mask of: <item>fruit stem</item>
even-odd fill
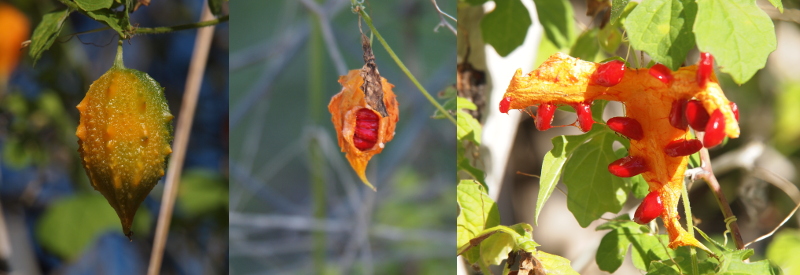
[[[218,18],[210,20],[193,23],[179,25],[166,27],[142,28],[135,28],[132,34],[159,34],[173,32],[183,30],[194,29],[212,26],[229,21],[229,14]]]
[[[124,41],[120,40],[118,42],[118,46],[116,55],[112,66],[113,68],[124,69],[123,53],[123,49],[122,46],[123,42]]]
[[[453,125],[457,125],[455,118],[438,102],[433,98],[430,94],[419,82],[394,52],[377,30],[374,26],[370,17],[362,6],[355,0],[351,0],[351,4],[355,7],[354,11],[357,11],[361,16],[372,32],[403,72],[404,72],[420,91],[431,103],[440,112],[445,115],[447,119],[451,121]]]
[[[686,184],[683,184],[682,193],[682,199],[684,207],[687,225],[687,231],[690,236],[694,236],[694,223],[692,215],[691,210],[688,193],[688,189]],[[690,246],[690,250],[692,269],[692,274],[699,274],[698,263],[697,259],[696,250],[694,246]]]
[[[706,172],[699,174],[699,177],[706,181],[710,189],[711,189],[726,220],[734,216],[729,204],[726,198],[722,192],[719,184],[712,170],[709,153],[707,148],[704,147],[700,150],[701,168]],[[731,234],[737,249],[744,249],[744,245],[738,225],[737,221],[733,221],[730,225]],[[702,140],[705,134],[704,132],[696,132],[697,138]]]

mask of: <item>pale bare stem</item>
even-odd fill
[[[436,1],[437,0],[431,0],[432,3],[436,9],[440,20],[439,24],[433,29],[436,33],[440,27],[446,27],[455,35],[457,35],[457,30],[445,19],[448,18],[456,23],[457,21],[458,20],[451,16],[440,9]]]
[[[763,235],[756,239],[744,245],[744,247],[750,246],[749,245],[767,238],[771,236],[781,227],[793,216],[800,207],[800,203],[799,202],[787,217],[777,226],[771,231],[767,234]]]
[[[729,204],[726,199],[714,174],[711,166],[711,162],[708,149],[704,147],[700,150],[701,166],[707,173],[698,174],[699,177],[705,180],[709,187],[713,192],[715,197],[726,220],[734,216]],[[744,245],[738,225],[737,221],[732,221],[730,225],[731,234],[737,249],[743,249]],[[703,140],[705,132],[696,132],[696,135],[699,140]]]
[[[770,4],[766,3],[758,3],[759,6],[771,19],[776,20],[799,23],[800,25],[800,10],[796,9],[784,9],[783,14],[776,8]]]
[[[333,35],[330,22],[325,10],[319,5],[312,0],[301,0],[301,3],[311,12],[318,17],[323,38],[328,47],[327,48],[338,74],[343,75],[347,74],[347,69],[344,60]]]
[[[148,275],[156,275],[160,273],[161,265],[171,219],[180,181],[179,179],[185,157],[194,115],[198,99],[200,87],[202,80],[215,27],[211,27],[199,29],[187,78],[182,105],[178,118],[173,146],[173,152],[170,158],[165,183],[165,187],[158,219],[155,238],[148,270]],[[201,21],[209,20],[213,18],[207,4],[204,4]]]

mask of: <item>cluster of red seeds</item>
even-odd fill
[[[354,144],[358,149],[363,151],[372,148],[375,144],[377,142],[378,136],[379,123],[380,119],[374,111],[366,108],[362,108],[357,111],[355,129],[353,138]]]

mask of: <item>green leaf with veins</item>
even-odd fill
[[[529,28],[532,23],[528,9],[524,6],[520,0],[495,0],[496,5],[495,9],[484,16],[480,23],[481,31],[482,36],[485,42],[493,47],[499,55],[506,56],[519,46],[523,44]]]
[[[602,131],[582,146],[576,148],[565,164],[563,180],[568,189],[567,198],[567,207],[573,214],[581,227],[586,227],[593,221],[599,218],[604,212],[618,213],[627,198],[624,182],[621,178],[614,176],[608,171],[607,166],[616,159],[612,146],[613,142],[620,138],[605,127],[598,127]]]
[[[694,26],[694,31],[697,44],[700,51],[713,54],[720,70],[731,75],[734,81],[739,84],[745,83],[759,70],[765,66],[769,54],[775,50],[777,45],[775,32],[773,23],[769,16],[751,0],[705,0],[699,1],[697,15]]]
[[[630,43],[633,48],[647,52],[653,60],[666,66],[675,72],[682,65],[689,51],[695,44],[695,39],[692,28],[697,12],[697,6],[693,0],[652,0],[643,2],[629,14],[625,26]]]

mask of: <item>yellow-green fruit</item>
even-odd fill
[[[76,132],[83,164],[93,187],[103,194],[120,218],[125,235],[131,237],[130,229],[136,210],[161,177],[165,174],[166,157],[172,152],[170,145],[172,137],[171,115],[161,86],[144,72],[125,68],[122,61],[122,49],[120,45],[113,66],[90,86],[88,93],[77,107],[80,113],[80,123]]]

